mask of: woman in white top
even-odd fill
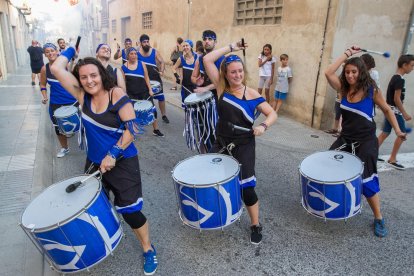
[[[262,93],[263,86],[265,89],[265,97],[267,102],[269,103],[270,99],[269,93],[270,87],[273,83],[274,74],[275,68],[276,58],[272,56],[272,46],[269,44],[265,44],[263,47],[262,53],[260,54],[258,58],[259,74],[259,80],[258,91],[261,95]]]

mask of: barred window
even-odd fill
[[[146,13],[142,13],[142,28],[145,29],[151,29],[152,27],[152,12],[144,12]]]
[[[116,19],[115,19],[111,21],[112,33],[116,33]]]
[[[280,24],[282,19],[283,0],[235,0],[235,25],[271,25]]]

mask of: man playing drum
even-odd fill
[[[156,81],[160,83],[161,87],[160,92],[154,95],[154,99],[158,100],[158,102],[162,117],[162,119],[165,123],[169,123],[169,119],[167,118],[166,113],[165,98],[163,94],[163,86],[161,78],[163,76],[165,68],[165,63],[160,53],[155,48],[151,47],[150,43],[150,39],[148,35],[144,34],[140,36],[140,42],[141,46],[138,52],[138,59],[144,63],[147,66],[149,78],[152,81]],[[159,67],[156,65],[159,64]]]

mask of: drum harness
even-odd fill
[[[343,143],[343,144],[334,150],[339,151],[349,146],[351,147],[352,153],[354,156],[355,154],[355,149],[360,146],[360,142],[357,141],[355,142],[350,141],[350,143],[343,137],[341,137],[341,139]]]

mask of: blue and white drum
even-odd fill
[[[158,94],[161,93],[161,89],[162,90],[160,82],[151,80],[150,83],[152,90],[155,96],[156,95]]]
[[[180,162],[176,165],[172,173],[178,201],[179,215],[184,224],[197,229],[203,230],[222,229],[236,221],[242,214],[242,208],[241,189],[239,179],[239,174],[240,170],[238,161],[230,156],[219,154],[204,154],[191,157]]]
[[[338,151],[325,151],[312,154],[304,159],[301,164],[299,170],[301,181],[302,205],[309,213],[318,217],[330,220],[335,220],[346,219],[358,214],[361,210],[362,180],[362,174],[364,166],[358,157],[346,152]]]
[[[79,111],[78,107],[74,106],[70,105],[72,106],[63,106],[55,110],[54,115],[58,124],[61,133],[68,136],[72,135],[80,130],[80,120]]]
[[[85,178],[85,175],[71,178],[52,185],[45,190],[30,203],[22,214],[21,226],[28,236],[43,255],[47,258],[54,269],[62,273],[78,272],[89,268],[103,260],[110,255],[120,242],[123,235],[121,224],[112,206],[104,192],[100,181],[96,178],[90,178],[72,193],[68,193],[64,190],[69,185]]]
[[[136,116],[137,123],[140,125],[144,126],[152,124],[155,120],[155,114],[154,116],[155,108],[151,101],[145,100],[133,100],[134,104],[134,108]]]

